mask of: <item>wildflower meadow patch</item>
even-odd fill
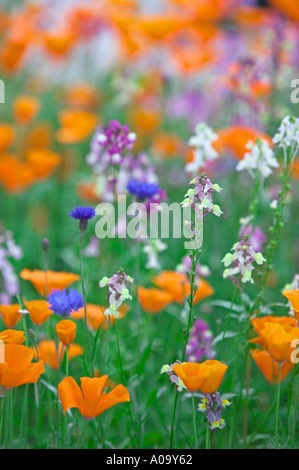
[[[298,0],[161,0],[9,1],[0,4],[0,449],[100,449],[107,465],[195,465],[194,450],[299,449],[299,208],[299,72],[298,67],[299,23]]]

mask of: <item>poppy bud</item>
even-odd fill
[[[69,320],[63,320],[56,324],[56,331],[59,338],[62,343],[66,346],[68,346],[74,342],[76,335],[76,331],[77,327],[75,323],[73,321]]]

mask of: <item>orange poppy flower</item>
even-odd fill
[[[141,307],[148,313],[155,314],[165,309],[173,300],[172,296],[169,292],[162,290],[154,288],[147,288],[140,286],[138,289],[138,297]]]
[[[291,355],[294,350],[295,346],[291,346],[292,342],[297,339],[299,339],[299,328],[295,328],[287,324],[276,323],[272,322],[265,322],[264,326],[260,332],[260,336],[249,341],[251,342],[260,345],[265,348],[269,352],[273,359],[279,362],[290,361]]]
[[[137,134],[145,134],[147,135],[153,133],[160,125],[162,121],[162,115],[160,110],[153,107],[142,105],[135,105],[134,108],[131,108],[128,114],[129,121]]]
[[[2,317],[3,323],[4,323],[6,327],[11,328],[15,327],[20,319],[21,318],[21,314],[19,312],[21,307],[17,304],[13,304],[8,306],[6,305],[0,305],[0,313]]]
[[[56,331],[59,338],[62,343],[66,346],[68,346],[74,342],[76,335],[77,326],[76,325],[73,321],[66,319],[61,321],[56,324]]]
[[[30,301],[26,301],[25,304],[26,308],[28,311],[31,319],[34,324],[39,326],[46,322],[46,321],[53,313],[49,308],[49,303],[43,300],[34,300]]]
[[[0,332],[0,343],[1,341],[5,344],[16,344],[20,345],[24,343],[25,339],[24,331],[15,330],[11,329],[7,329]]]
[[[256,364],[268,382],[273,383],[278,383],[278,375],[279,370],[278,366],[278,362],[274,360],[269,353],[265,350],[260,350],[256,350],[251,352],[253,358]],[[293,367],[293,365],[290,361],[282,362],[281,369],[281,381],[284,380]]]
[[[249,127],[241,126],[231,126],[231,127],[218,131],[217,130],[218,139],[214,141],[213,146],[219,153],[223,153],[227,149],[232,152],[235,157],[241,160],[246,152],[247,152],[246,145],[249,141],[256,141],[257,138],[264,139],[268,142],[272,148],[273,145],[271,138],[267,135]]]
[[[4,354],[5,362],[0,364],[0,385],[8,389],[13,388],[28,383],[36,383],[41,375],[45,370],[42,359],[36,363],[32,363],[33,353],[31,349],[23,345],[11,344],[6,344],[4,347]]]
[[[9,72],[14,72],[21,62],[24,56],[25,51],[27,46],[27,42],[22,38],[18,39],[10,39],[6,41],[1,49],[0,54],[0,62],[4,69]]]
[[[270,0],[270,2],[274,7],[278,8],[292,19],[296,21],[299,21],[298,1],[294,0]]]
[[[95,304],[87,304],[86,306],[87,316],[87,320],[88,324],[93,330],[97,331],[100,326],[102,330],[108,330],[108,319],[109,315],[104,315],[106,308]],[[125,317],[130,308],[128,305],[124,304],[118,308],[119,315],[117,319],[118,320]],[[71,312],[71,317],[75,319],[84,319],[84,307],[83,307],[77,311],[79,312]],[[116,320],[113,314],[110,318],[110,326],[112,326]]]
[[[281,293],[291,302],[294,313],[297,320],[299,323],[299,290],[287,290]],[[295,326],[297,325],[292,325]]]
[[[49,178],[52,173],[56,167],[60,164],[61,158],[58,154],[46,149],[40,148],[34,148],[36,149],[31,149],[27,151],[25,155],[25,159],[30,166],[34,175],[36,179],[43,180]]]
[[[180,364],[176,364],[173,366],[173,370],[182,381],[188,390],[192,392],[195,392],[199,390],[204,394],[217,392],[228,366],[225,365],[216,360],[208,360],[202,363],[193,363],[189,362]]]
[[[53,56],[57,58],[65,56],[71,49],[73,47],[75,39],[75,35],[67,31],[53,31],[55,32],[50,32],[44,35],[43,39],[44,45],[48,52],[50,52]]]
[[[52,136],[52,125],[47,122],[41,122],[36,124],[35,124],[33,129],[28,132],[25,137],[25,141],[24,146],[27,149],[37,149],[37,150],[50,148],[53,139]]]
[[[260,318],[252,318],[251,321],[252,326],[254,327],[259,337],[261,334],[261,332],[265,326],[265,322],[272,323],[276,323],[284,325],[289,325],[293,327],[297,327],[297,322],[295,318],[288,316],[282,316],[280,317],[268,315]]]
[[[191,288],[186,274],[165,270],[160,273],[156,276],[152,278],[153,284],[168,292],[172,295],[172,301],[182,304],[185,300],[191,293]],[[195,304],[206,297],[211,295],[214,293],[214,289],[210,286],[208,282],[200,278],[200,282],[195,294],[193,302]]]
[[[59,113],[58,119],[62,127],[56,132],[56,137],[59,142],[65,144],[75,143],[80,142],[86,139],[94,130],[98,123],[98,116],[92,113],[86,111],[78,110],[65,110]]]
[[[32,170],[31,166],[18,160],[14,155],[8,154],[4,154],[0,156],[0,183],[4,188],[7,193],[15,194],[20,192],[26,189],[32,185],[35,179],[35,176]]]
[[[72,273],[62,272],[56,272],[48,270],[47,273],[47,281],[48,285],[49,293],[54,289],[64,290],[64,289],[74,282],[80,280],[80,276]],[[35,270],[23,269],[20,273],[20,277],[25,280],[29,280],[33,285],[37,291],[41,295],[45,297],[46,293],[45,271]]]
[[[157,134],[154,140],[152,148],[153,154],[158,156],[163,159],[169,159],[178,158],[182,152],[184,145],[181,139],[177,135],[173,133],[162,132]]]
[[[106,410],[117,404],[130,401],[130,396],[128,390],[122,385],[117,385],[113,390],[108,393],[103,393],[103,389],[108,379],[107,374],[99,378],[92,378],[84,377],[80,379],[81,383],[81,389],[73,378],[74,377],[66,377],[58,386],[58,394],[65,414],[69,408],[77,408],[84,418],[91,419],[101,414]]]
[[[27,124],[34,120],[40,109],[40,100],[35,97],[22,95],[15,98],[13,102],[13,111],[16,121],[23,124]]]
[[[100,99],[100,95],[98,90],[87,83],[81,83],[73,86],[69,86],[66,91],[66,97],[67,105],[71,107],[78,108],[92,108],[98,105]]]
[[[43,360],[45,365],[47,365],[51,368],[55,370],[59,370],[59,364],[58,359],[62,359],[63,350],[64,346],[62,343],[59,343],[58,350],[57,352],[56,344],[54,340],[43,340],[38,343],[37,349],[38,349],[39,358]],[[83,355],[83,350],[81,346],[77,344],[72,344],[67,348],[68,360],[70,361],[79,356]],[[37,356],[35,348],[31,348],[33,349],[34,358],[37,358]]]
[[[14,139],[15,133],[14,128],[9,124],[0,124],[0,153],[5,152],[11,145]]]

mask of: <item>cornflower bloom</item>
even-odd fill
[[[120,270],[110,278],[106,277],[103,277],[99,284],[100,288],[108,287],[108,292],[107,299],[110,307],[105,310],[104,315],[114,315],[116,319],[120,316],[118,310],[119,308],[125,300],[131,300],[132,298],[129,292],[128,283],[133,283],[134,279],[123,271]]]
[[[53,290],[49,296],[48,295],[49,309],[51,310],[56,314],[64,316],[70,316],[71,312],[76,312],[84,306],[83,298],[81,294],[79,294],[76,290],[71,288],[68,293],[64,290]]]
[[[72,210],[71,211],[68,215],[73,218],[77,220],[79,220],[79,228],[80,232],[82,232],[86,231],[88,224],[88,220],[92,219],[95,215],[95,211],[94,208],[88,206],[86,207],[79,206]]]
[[[224,257],[222,261],[226,268],[223,274],[223,278],[228,278],[232,280],[235,285],[239,285],[240,280],[243,284],[248,282],[253,283],[252,272],[254,268],[253,263],[255,262],[259,265],[263,264],[266,261],[261,252],[256,253],[253,249],[250,240],[246,234],[241,241],[234,244],[232,249],[234,253],[227,253]],[[233,265],[229,268],[227,267]]]

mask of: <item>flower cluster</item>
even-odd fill
[[[204,398],[202,398],[201,402],[198,406],[198,411],[204,413],[207,421],[209,423],[209,427],[211,431],[215,431],[217,429],[222,429],[226,426],[225,419],[221,418],[221,414],[222,410],[231,405],[231,402],[226,399],[222,399],[219,392],[216,392],[211,394],[205,394]]]
[[[120,317],[119,316],[118,308],[122,305],[123,301],[132,299],[127,286],[128,283],[133,283],[134,279],[123,271],[120,270],[110,278],[106,277],[103,277],[99,284],[100,288],[108,287],[108,293],[107,297],[109,305],[109,309],[108,307],[103,314],[113,316],[116,318]]]
[[[299,118],[289,117],[291,116],[285,116],[282,121],[278,131],[273,138],[273,143],[278,145],[286,153],[287,149],[290,149],[291,158],[295,157],[299,148]]]
[[[218,156],[218,154],[212,145],[212,142],[216,140],[218,137],[209,126],[205,123],[201,123],[196,126],[195,131],[195,135],[190,138],[188,143],[194,150],[194,160],[186,165],[186,172],[197,172],[199,169],[204,167],[206,162],[215,160]]]
[[[158,254],[163,251],[167,249],[167,245],[159,239],[148,239],[146,244],[143,248],[142,251],[148,256],[148,260],[144,267],[147,269],[159,269],[162,267],[161,266],[158,260]]]
[[[76,312],[85,305],[84,303],[82,295],[72,288],[70,288],[68,294],[66,289],[61,290],[57,289],[52,291],[48,297],[49,309],[53,311],[56,314],[64,316],[70,316],[71,312]]]
[[[253,178],[256,170],[258,172],[262,181],[267,178],[272,174],[274,168],[278,168],[279,164],[277,160],[273,151],[269,145],[268,141],[264,139],[257,139],[255,143],[253,141],[249,141],[246,146],[249,151],[245,153],[244,158],[237,164],[236,170],[239,171],[248,170]]]
[[[181,263],[176,266],[176,271],[180,273],[184,273],[191,274],[192,270],[192,261],[190,256],[186,254],[183,258]],[[211,275],[211,271],[209,267],[207,265],[203,265],[199,262],[197,262],[195,270],[197,280],[201,277],[208,277]]]
[[[222,277],[231,279],[236,285],[241,281],[244,283],[250,282],[253,283],[252,274],[253,268],[254,270],[253,262],[255,262],[259,265],[263,264],[266,261],[262,254],[262,253],[254,251],[248,236],[246,234],[241,241],[234,244],[233,249],[234,253],[227,253],[224,257],[222,261],[227,269],[225,269]],[[228,268],[231,264],[233,267]]]
[[[219,192],[223,189],[217,184],[213,184],[204,172],[191,181],[190,184],[194,185],[194,188],[188,190],[182,203],[182,207],[186,207],[190,206],[197,212],[202,209],[203,213],[203,217],[209,213],[212,213],[219,217],[223,213],[218,205],[213,204],[213,199],[212,195],[214,191]]]
[[[9,258],[16,260],[22,259],[23,253],[21,248],[15,244],[12,232],[8,231],[1,233],[0,229],[0,304],[9,304],[13,296],[17,295],[19,288],[19,282]]]
[[[201,319],[196,319],[192,328],[190,332],[190,336],[186,348],[186,356],[188,362],[199,362],[205,356],[207,359],[211,359],[215,356],[215,352],[211,348],[211,344],[213,340],[213,336],[208,324]]]
[[[267,239],[266,235],[265,234],[260,227],[253,227],[249,222],[252,220],[253,216],[248,216],[250,217],[242,218],[240,220],[241,226],[239,234],[239,239],[243,239],[244,236],[248,236],[249,239],[253,250],[256,252],[263,252],[264,250],[263,244]]]
[[[180,378],[174,373],[173,368],[176,364],[181,364],[181,363],[178,359],[176,362],[170,365],[169,364],[165,364],[161,369],[161,374],[166,373],[170,378],[171,382],[175,384],[176,385],[176,389],[178,392],[182,392],[186,387]]]

